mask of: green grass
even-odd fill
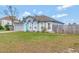
[[[15,41],[25,41],[26,42],[34,40],[52,40],[56,39],[61,36],[61,35],[49,33],[45,33],[33,32],[16,32],[12,33],[1,33],[0,35],[0,39],[1,37],[0,42],[4,41],[2,42]]]
[[[34,32],[13,32],[11,33],[0,33],[0,52],[62,52],[66,49],[71,48],[75,48],[77,51],[78,53],[79,49],[78,51],[79,47],[78,48],[79,44],[79,35],[77,34],[62,34],[48,33]]]

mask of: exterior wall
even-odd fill
[[[28,31],[33,32],[33,31],[37,32],[38,30],[38,22],[33,20],[34,19],[30,18],[25,21],[27,22],[24,22],[24,31]]]
[[[46,28],[48,32],[52,32],[53,30],[52,31],[52,26],[53,22],[47,22],[46,24]],[[50,26],[50,30],[49,27],[48,26]],[[48,25],[49,24],[51,25]]]
[[[33,27],[33,31],[37,32],[38,30],[38,22],[36,21],[34,21],[32,25]]]
[[[32,32],[32,23],[30,21],[28,24],[28,31]]]
[[[52,22],[43,22],[39,22],[39,30],[40,32],[44,30],[44,29],[48,32],[52,32]],[[50,25],[50,29],[48,29],[48,23],[50,24],[49,27]]]
[[[29,22],[28,25],[28,31],[33,32],[33,31],[37,32],[38,30],[38,24],[35,20],[34,22]],[[27,26],[26,25],[26,27],[27,27]]]
[[[38,26],[39,24],[38,31],[42,32],[40,31],[42,31],[41,26],[42,28],[42,22],[39,22]]]
[[[45,27],[45,22],[39,22],[38,25],[38,31],[41,31],[39,32],[44,31],[42,30],[47,27]]]
[[[14,27],[15,31],[23,31],[27,32],[25,31],[34,32],[32,31],[37,32],[37,31],[42,32],[45,28],[45,31],[50,32],[59,32],[60,30],[59,31],[61,24],[50,22],[39,22],[36,21],[27,23],[26,22],[23,24],[15,24]],[[48,24],[49,24],[49,25],[48,26]],[[53,27],[53,25],[54,25],[54,26]],[[58,26],[59,26],[59,27],[58,28]],[[50,28],[49,29],[49,27],[50,27]]]
[[[1,25],[4,26],[7,24],[12,25],[12,22],[9,20],[1,20]]]

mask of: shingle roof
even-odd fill
[[[41,16],[28,16],[25,18],[29,18],[29,17],[33,18],[38,21],[41,22],[53,22],[63,24],[65,24],[52,18],[44,15],[39,15]]]
[[[5,17],[0,18],[0,20],[11,20],[12,17],[15,19],[17,18],[13,16],[5,16]]]

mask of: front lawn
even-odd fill
[[[47,33],[32,32],[12,32],[10,33],[0,33],[0,52],[69,52],[68,49],[72,49],[70,48],[74,49],[75,52],[79,52],[79,35],[77,34],[71,35],[73,34],[61,34]]]

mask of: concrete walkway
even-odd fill
[[[0,31],[0,33],[10,33],[15,31]]]

